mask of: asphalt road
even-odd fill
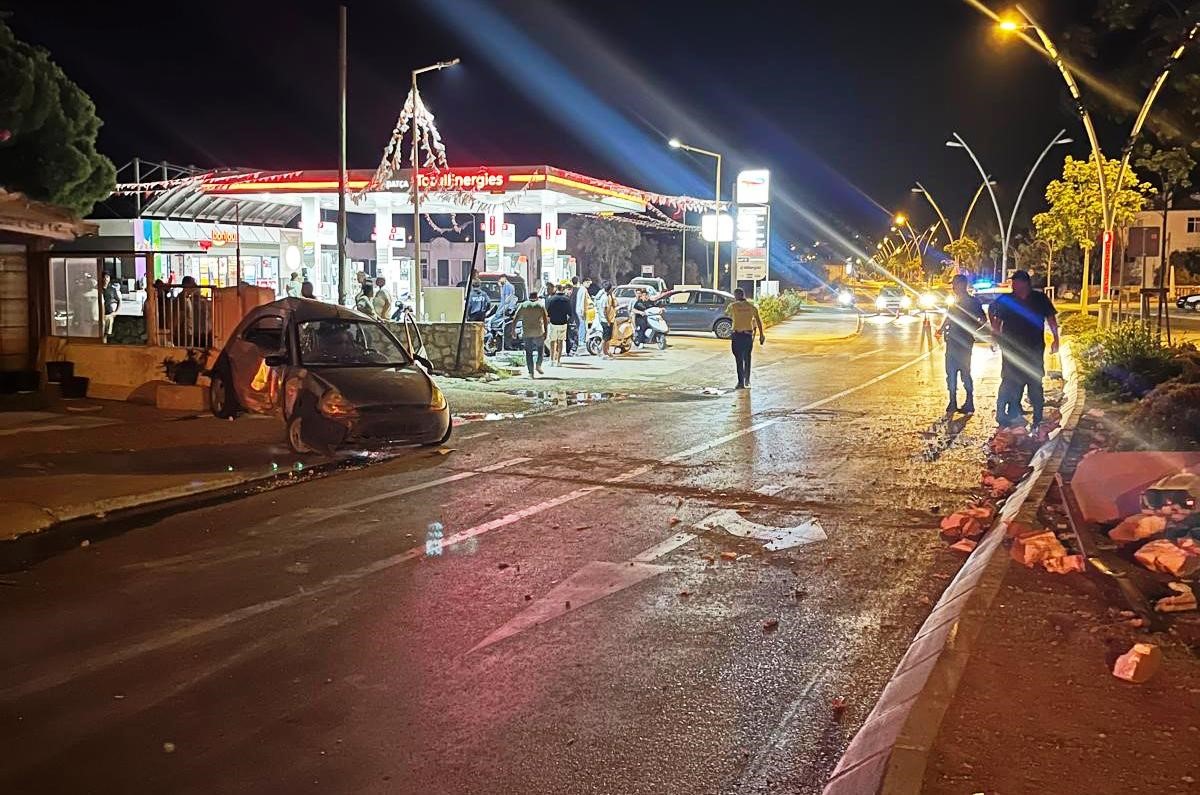
[[[705,339],[675,341],[697,364],[647,385],[637,396],[460,428],[448,455],[422,451],[388,463],[179,515],[43,562],[0,586],[0,717],[7,752],[0,756],[0,791],[7,793],[717,793],[818,791],[958,559],[937,541],[935,508],[957,505],[977,481],[998,367],[986,348],[978,348],[979,416],[949,425],[938,419],[945,402],[940,354],[923,355],[919,324],[875,321],[853,340],[819,345],[802,341],[802,325],[775,331],[757,355],[753,390],[705,396],[701,386],[730,387],[734,370],[725,344]],[[776,552],[715,526],[754,528],[744,521],[797,530],[806,543]]]

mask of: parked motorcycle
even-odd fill
[[[502,350],[516,347],[515,328],[515,309],[510,309],[506,311],[495,311],[484,319],[484,338],[483,345],[485,355],[492,356]]]

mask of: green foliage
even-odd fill
[[[96,202],[108,196],[115,184],[115,169],[110,160],[97,152],[95,142],[101,124],[91,100],[50,58],[47,52],[17,40],[10,29],[0,20],[0,130],[8,133],[0,143],[0,186],[25,193],[29,197],[59,205],[81,215],[89,213]]]
[[[1099,176],[1094,158],[1085,161],[1066,156],[1061,179],[1052,180],[1046,187],[1045,197],[1050,209],[1035,216],[1034,222],[1038,237],[1058,249],[1070,245],[1077,245],[1086,251],[1094,247],[1104,228],[1104,209],[1101,201]],[[1121,191],[1115,196],[1114,211],[1114,228],[1124,228],[1130,224],[1145,204],[1145,194],[1151,190],[1150,184],[1141,181],[1132,169],[1127,169],[1123,178]],[[1105,158],[1103,165],[1106,189],[1111,194],[1116,185],[1120,162]]]
[[[1193,444],[1200,442],[1200,383],[1173,382],[1160,385],[1140,401],[1130,416],[1130,422],[1136,429],[1156,442],[1160,440],[1168,444],[1187,442]]]
[[[1185,148],[1177,147],[1170,149],[1156,149],[1149,144],[1143,144],[1138,150],[1138,156],[1133,162],[1137,167],[1158,177],[1160,193],[1165,202],[1178,190],[1188,188],[1191,184],[1190,175],[1197,164]]]
[[[1175,267],[1181,269],[1194,276],[1200,276],[1200,249],[1193,248],[1182,251],[1172,251],[1170,255],[1170,264]]]
[[[982,249],[978,241],[968,235],[963,235],[954,241],[946,245],[944,249],[945,253],[953,258],[957,264],[972,271],[976,269],[982,255]]]
[[[632,253],[642,243],[641,235],[633,225],[608,219],[576,216],[567,222],[569,247],[581,262],[580,275],[620,284],[622,276],[632,271]]]
[[[1088,390],[1120,400],[1140,399],[1158,385],[1180,374],[1184,368],[1177,357],[1181,350],[1165,345],[1151,329],[1135,321],[1127,321],[1105,329],[1098,329],[1078,334],[1075,348],[1084,385]]]
[[[1075,312],[1070,313],[1060,313],[1058,318],[1060,333],[1064,335],[1082,335],[1097,330],[1098,320],[1097,316]]]
[[[779,323],[797,314],[807,302],[806,296],[799,291],[789,290],[781,292],[778,296],[764,296],[756,302],[764,326],[771,326]]]

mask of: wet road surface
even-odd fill
[[[387,463],[183,514],[71,552],[9,577],[0,592],[0,719],[9,752],[0,757],[0,791],[16,793],[717,793],[818,791],[959,558],[941,548],[934,511],[965,500],[978,477],[999,362],[977,347],[978,417],[949,424],[938,420],[945,403],[941,352],[923,355],[919,323],[868,322],[861,337],[817,345],[778,329],[756,354],[753,390],[704,396],[703,386],[728,388],[733,372],[727,344],[701,338],[676,344],[703,351],[696,366],[647,387],[643,398],[569,407],[516,420],[461,426],[447,456],[423,450]],[[726,529],[806,526],[795,546],[773,552]]]

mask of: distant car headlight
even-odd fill
[[[945,302],[947,307],[953,306],[956,302],[956,298],[952,295],[946,297]]]
[[[328,417],[337,418],[357,416],[357,408],[351,403],[336,389],[331,387],[324,393],[319,402],[318,406],[320,413]]]
[[[838,303],[843,306],[851,306],[854,302],[854,295],[850,291],[844,290],[839,292],[837,299]]]
[[[936,308],[938,304],[938,300],[936,295],[932,293],[923,293],[919,298],[919,304],[922,309],[931,309]]]
[[[887,301],[884,297],[880,297],[876,299],[875,304],[876,308],[881,310],[886,309],[887,305]]]
[[[902,309],[908,309],[912,307],[912,297],[905,295],[900,299],[900,305]]]
[[[430,400],[430,409],[437,411],[445,410],[447,402],[444,394],[437,385],[433,385]]]

